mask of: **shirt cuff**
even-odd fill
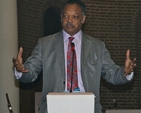
[[[132,78],[133,80],[134,73],[132,71],[131,74],[127,75],[126,78],[129,82]]]
[[[21,78],[23,73],[22,72],[18,72],[15,67],[14,69],[15,77],[16,79],[20,79]]]

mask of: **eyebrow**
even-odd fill
[[[69,14],[67,12],[63,12],[62,14]],[[73,14],[78,14],[79,16],[79,13],[75,13]]]

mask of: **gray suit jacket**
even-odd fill
[[[60,32],[55,34],[39,39],[38,43],[34,50],[33,50],[32,54],[27,60],[24,65],[27,70],[28,68],[29,72],[24,74],[19,81],[24,82],[31,82],[35,80],[41,71],[43,71],[43,85],[42,98],[40,104],[40,113],[47,113],[46,104],[46,95],[50,92],[63,92],[65,88],[65,83],[64,85],[65,77],[65,65],[63,36],[62,32]],[[110,55],[106,48],[104,43],[103,42],[92,37],[84,33],[82,35],[81,62],[81,71],[83,84],[86,92],[92,92],[94,93],[96,97],[95,102],[96,102],[95,107],[95,113],[102,113],[101,110],[102,108],[100,102],[100,82],[101,76],[109,82],[113,84],[124,84],[128,82],[126,78],[122,75],[124,75],[123,67],[120,67],[114,63],[112,59],[111,60]]]

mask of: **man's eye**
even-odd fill
[[[73,16],[74,19],[79,19],[79,16]]]
[[[63,15],[64,18],[68,18],[68,16],[67,15]]]

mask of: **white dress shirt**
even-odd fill
[[[81,92],[85,92],[81,76],[81,65],[80,61],[81,57],[80,59],[81,54],[81,50],[82,36],[82,31],[81,30],[73,36],[71,36],[68,34],[63,30],[64,44],[64,48],[65,60],[65,64],[66,70],[65,68],[66,78],[65,83],[66,83],[65,87],[65,91],[67,91],[67,53],[68,47],[69,37],[74,37],[73,41],[72,41],[75,45],[76,56],[77,60],[77,67],[78,73],[77,71],[78,77],[78,85]]]

